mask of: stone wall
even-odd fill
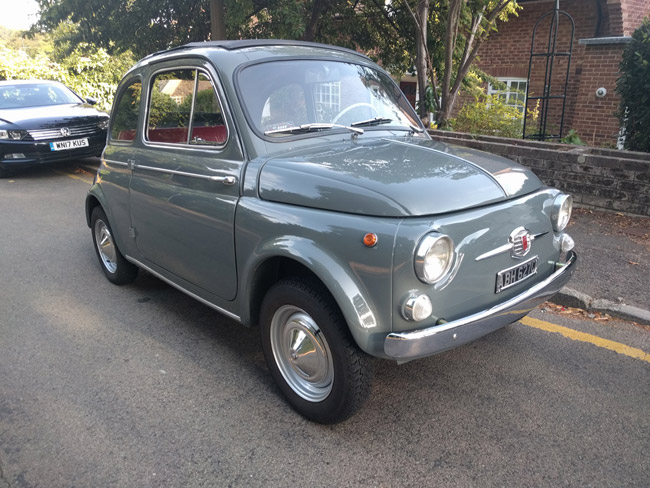
[[[482,150],[506,157],[532,169],[544,183],[572,194],[577,204],[644,216],[650,216],[650,154],[579,146],[483,136],[474,136],[467,134],[442,131],[430,131],[431,136],[436,140]]]

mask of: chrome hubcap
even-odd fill
[[[301,309],[291,305],[285,305],[277,310],[272,318],[270,333],[271,345],[276,363],[286,381],[296,394],[308,401],[317,402],[324,400],[331,392],[334,374],[331,353],[327,342],[320,329],[311,316]]]
[[[107,226],[102,220],[98,219],[95,223],[94,229],[96,245],[102,262],[106,269],[111,273],[115,273],[117,269],[116,250],[112,236]]]

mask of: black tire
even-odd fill
[[[291,279],[277,282],[267,293],[262,304],[260,325],[264,355],[272,376],[290,405],[308,420],[324,424],[338,423],[348,418],[358,410],[368,396],[371,380],[371,358],[358,348],[338,307],[329,293],[322,286],[300,279]]]
[[[138,272],[138,267],[126,260],[120,251],[113,237],[110,225],[105,213],[100,206],[94,208],[91,214],[91,231],[95,250],[102,269],[108,280],[117,285],[121,285],[133,282],[137,276]]]

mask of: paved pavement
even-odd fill
[[[650,218],[636,217],[621,214],[583,208],[576,208],[567,231],[575,241],[575,249],[578,256],[578,265],[571,281],[552,301],[560,305],[579,308],[589,311],[606,313],[614,317],[630,320],[646,325],[650,325]]]

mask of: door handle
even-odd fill
[[[218,176],[217,176],[210,177],[211,180],[216,182],[220,182],[224,184],[225,185],[231,186],[235,184],[237,180],[235,176],[223,176],[225,177]]]
[[[133,163],[133,168],[138,169],[171,175],[175,175],[199,179],[222,183],[229,186],[236,184],[237,180],[237,176],[213,176],[191,173],[163,168],[149,166],[137,164],[135,164],[135,160],[129,160],[129,164]]]

